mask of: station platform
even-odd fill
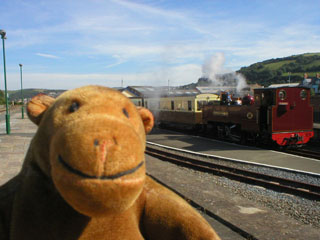
[[[198,202],[198,201],[212,211],[219,215],[223,215],[225,219],[239,225],[243,221],[243,227],[249,232],[259,239],[320,239],[319,229],[303,224],[293,219],[275,212],[246,200],[227,191],[222,187],[218,188],[210,183],[202,182],[198,184],[204,185],[208,184],[208,189],[200,194],[194,195],[192,188],[195,181],[204,181],[201,178],[197,180],[191,176],[187,175],[182,179],[174,177],[177,168],[169,168],[159,171],[163,167],[158,164],[164,164],[151,158],[147,165],[147,171],[162,181]],[[21,119],[21,112],[18,110],[11,113],[11,134],[7,136],[4,118],[0,118],[0,186],[18,174],[20,170],[31,140],[36,131],[37,127],[25,115],[25,119]],[[213,225],[216,230],[222,239],[245,239],[241,237],[219,228]],[[205,195],[206,202],[201,202],[200,197]],[[180,188],[183,186],[190,186],[190,188]]]
[[[30,121],[26,115],[24,119],[21,119],[21,112],[17,109],[13,111],[12,110],[10,118],[11,118],[10,124],[11,130],[11,134],[9,135],[6,134],[6,124],[4,119],[4,113],[0,115],[0,186],[16,175],[17,175],[20,170],[31,140],[35,133],[37,128],[37,126]]]

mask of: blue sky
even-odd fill
[[[0,29],[7,31],[6,47],[7,81],[9,90],[20,89],[19,63],[23,63],[23,84],[25,88],[70,89],[89,84],[98,84],[112,87],[121,86],[121,79],[124,85],[167,85],[168,81],[175,86],[196,82],[202,75],[202,66],[210,57],[223,54],[225,60],[222,71],[235,71],[241,67],[272,58],[283,57],[308,52],[320,52],[320,4],[319,0],[201,0],[161,0],[157,1],[149,0],[128,1],[124,0],[0,0]],[[4,90],[2,48],[1,46],[0,71],[0,88]]]

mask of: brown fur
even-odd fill
[[[29,117],[39,128],[31,143],[21,171],[18,175],[0,188],[0,239],[16,240],[55,239],[94,239],[131,240],[147,239],[151,240],[168,239],[219,239],[208,223],[182,199],[167,189],[146,176],[144,155],[146,135],[153,127],[153,116],[147,109],[141,108],[137,109],[130,101],[120,93],[105,87],[89,86],[65,92],[55,100],[45,95],[37,96],[30,101],[27,108]]]

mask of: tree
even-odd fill
[[[4,94],[0,89],[0,104],[5,104],[5,99]]]

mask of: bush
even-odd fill
[[[4,94],[0,89],[0,104],[5,104],[5,99]]]

